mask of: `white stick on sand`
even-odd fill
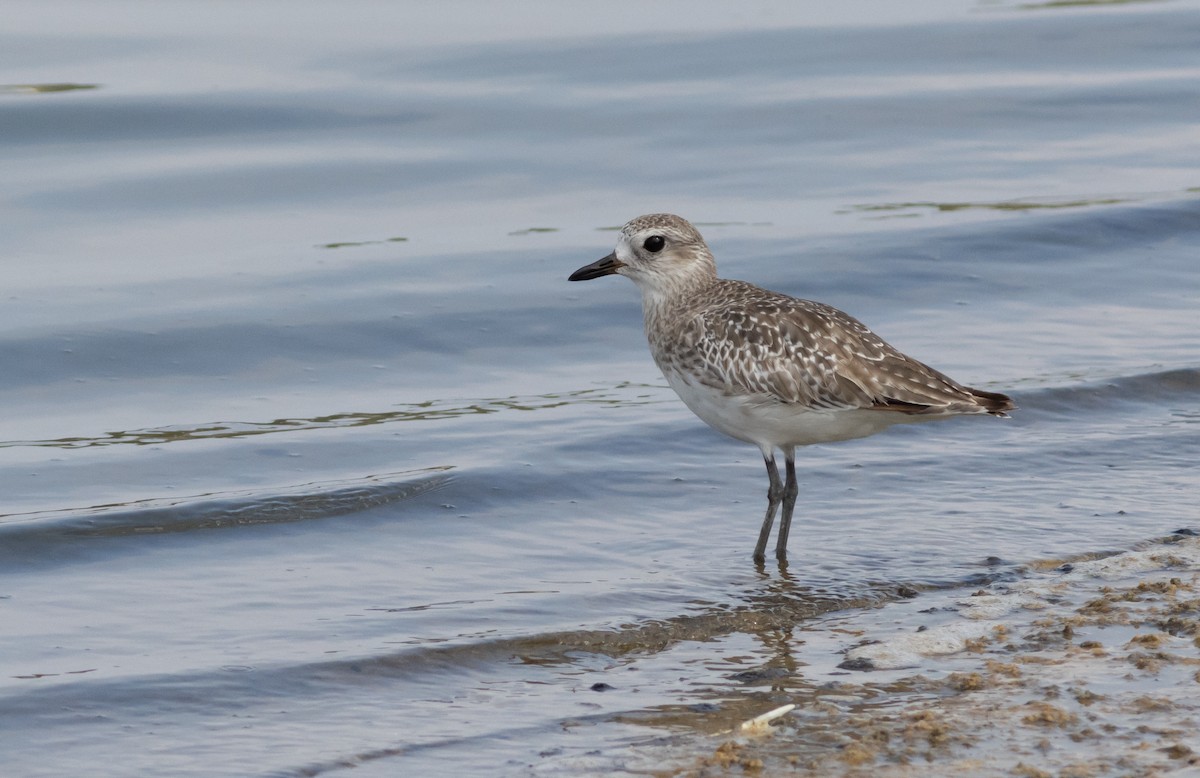
[[[755,717],[741,723],[738,728],[739,732],[754,734],[762,734],[770,729],[769,724],[776,719],[781,717],[796,708],[796,704],[787,704]]]

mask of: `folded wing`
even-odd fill
[[[966,387],[938,371],[896,350],[856,319],[831,306],[785,296],[744,285],[759,293],[748,300],[743,288],[735,305],[710,304],[686,324],[685,340],[690,342],[700,362],[690,370],[709,386],[732,393],[751,393],[762,396],[764,402],[799,404],[818,409],[867,409],[908,414],[956,415],[985,413],[1000,416],[1015,406],[1007,396]]]

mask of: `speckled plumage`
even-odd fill
[[[636,218],[624,226],[614,253],[573,273],[570,280],[585,280],[613,273],[629,276],[642,290],[646,334],[652,355],[668,381],[692,411],[717,430],[760,447],[771,479],[768,510],[754,558],[761,560],[776,508],[782,502],[784,508],[776,554],[783,561],[795,494],[794,447],[865,436],[895,424],[969,414],[1003,415],[1014,407],[1008,396],[969,388],[896,350],[856,319],[831,306],[766,290],[744,282],[717,278],[714,258],[697,230],[683,218],[667,214],[653,214]],[[774,458],[776,447],[786,455],[788,483],[780,485]]]

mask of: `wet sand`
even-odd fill
[[[621,766],[627,773],[693,777],[733,775],[872,776],[948,775],[1049,777],[1200,775],[1200,538],[1186,531],[1118,554],[1033,563],[1019,568],[1009,578],[980,588],[931,591],[875,608],[817,618],[803,630],[792,655],[801,672],[776,689],[770,701],[797,705],[768,725],[713,734],[702,756],[682,756],[698,744],[689,738],[658,742]],[[759,698],[762,714],[772,707]]]

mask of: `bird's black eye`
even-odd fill
[[[656,253],[662,250],[665,245],[665,240],[662,236],[654,235],[646,239],[643,244],[643,248],[652,253]]]

